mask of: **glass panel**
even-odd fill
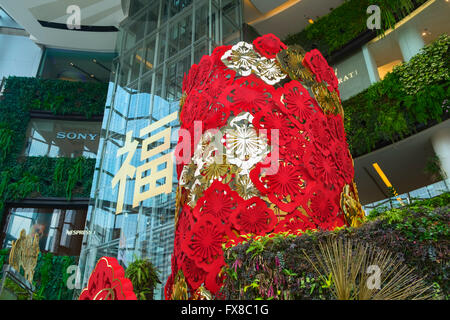
[[[88,158],[96,158],[98,147],[101,124],[100,122],[71,121],[61,120],[37,119],[31,119],[28,127],[26,144],[23,155],[28,156],[68,157],[70,158],[82,156]]]
[[[57,255],[79,256],[83,237],[85,231],[86,209],[71,210],[50,208],[22,208],[14,207],[9,210],[7,221],[7,226],[3,241],[3,248],[10,248],[13,241],[18,239],[22,230],[25,230],[26,234],[37,234],[39,238],[39,246],[41,252],[51,252]]]
[[[196,41],[208,35],[208,23],[209,15],[208,17],[209,6],[206,4],[198,8],[196,8],[195,17],[195,41]]]
[[[169,38],[169,58],[182,50],[191,44],[192,32],[192,20],[191,15],[187,15],[178,22],[173,25],[171,25],[169,33],[170,37]]]

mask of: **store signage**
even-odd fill
[[[346,74],[345,75],[340,77],[338,74],[338,70],[336,67],[335,71],[336,77],[337,75],[339,85],[340,85],[351,79],[356,78],[358,75],[358,70],[355,70]]]
[[[78,140],[86,140],[95,141],[98,135],[98,134],[87,133],[67,132],[58,132],[56,138],[59,139]]]

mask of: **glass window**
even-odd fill
[[[85,224],[87,209],[78,209],[74,210],[68,209],[46,208],[26,208],[14,207],[9,209],[6,226],[6,232],[4,232],[3,244],[2,248],[10,248],[13,241],[17,239],[20,235],[21,230],[25,230],[27,234],[38,234],[39,238],[39,246],[41,252],[51,252],[57,255],[61,255],[78,256],[80,253]]]
[[[113,58],[117,57],[115,53],[108,53],[86,52],[47,48],[44,55],[42,66],[40,72],[40,77],[44,79],[54,79],[72,81],[95,82],[105,82],[103,83],[109,82]]]
[[[101,124],[100,122],[71,121],[61,120],[41,119],[33,118],[29,124],[27,134],[27,140],[24,152],[25,156],[67,157],[72,158],[82,156],[89,158],[95,158],[97,153]]]

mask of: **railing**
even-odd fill
[[[420,188],[404,194],[379,201],[363,206],[363,208],[367,214],[374,209],[378,209],[383,208],[387,210],[394,208],[398,208],[411,203],[416,200],[429,199],[450,191],[450,179],[446,179],[436,183]]]

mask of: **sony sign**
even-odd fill
[[[67,132],[58,132],[56,138],[59,139],[78,140],[86,140],[95,141],[98,134],[85,133]]]

